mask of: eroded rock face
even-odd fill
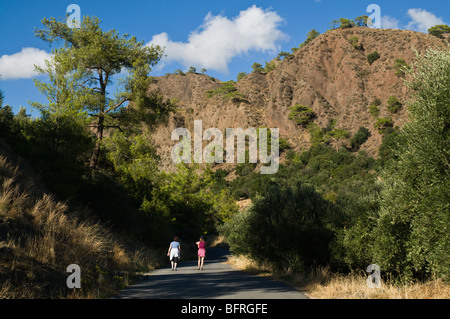
[[[236,83],[236,88],[245,98],[236,100],[226,99],[219,95],[208,98],[206,91],[216,89],[221,86],[221,81],[203,74],[168,75],[156,78],[149,91],[157,90],[166,97],[178,100],[179,111],[171,116],[167,125],[160,125],[151,136],[161,157],[161,169],[170,170],[174,167],[171,157],[171,149],[177,142],[170,139],[172,130],[178,127],[185,127],[193,132],[193,120],[202,120],[204,129],[215,126],[224,132],[226,128],[239,128],[258,127],[279,128],[280,137],[286,139],[295,151],[306,150],[310,145],[310,135],[306,129],[289,119],[289,107],[298,104],[305,105],[313,109],[316,115],[314,121],[319,127],[324,127],[332,120],[336,120],[336,127],[354,134],[362,126],[368,128],[372,136],[360,148],[376,158],[382,138],[374,126],[377,117],[391,117],[396,126],[402,127],[407,120],[407,108],[405,104],[409,97],[410,93],[403,83],[403,78],[395,74],[395,59],[402,58],[409,65],[414,58],[414,49],[423,53],[429,46],[446,47],[448,42],[430,35],[411,31],[374,29],[357,27],[349,29],[328,31],[307,45],[282,61],[272,60],[277,67],[268,73],[250,73]],[[396,96],[404,105],[397,113],[391,113],[386,107],[389,96]],[[369,106],[376,98],[382,102],[379,115],[375,117],[369,113]],[[379,52],[380,58],[370,65],[366,56],[375,51]],[[352,45],[348,39],[354,37],[358,37],[357,46]],[[333,143],[344,144],[349,142],[340,140]]]

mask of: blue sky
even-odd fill
[[[33,62],[42,61],[50,55],[52,47],[34,36],[33,29],[41,27],[41,19],[45,17],[65,17],[68,4],[78,4],[82,15],[98,16],[102,21],[102,30],[116,29],[120,34],[129,33],[148,44],[155,43],[165,45],[167,57],[153,69],[152,75],[159,76],[178,69],[187,70],[191,65],[200,70],[203,66],[209,71],[206,73],[223,81],[236,78],[237,72],[251,72],[251,65],[255,62],[263,64],[273,58],[281,51],[289,51],[304,41],[308,32],[313,28],[322,33],[328,29],[330,21],[343,17],[351,19],[365,14],[369,4],[377,4],[381,10],[381,27],[404,29],[426,32],[429,26],[442,23],[450,24],[450,1],[434,0],[423,1],[347,0],[343,1],[331,0],[237,0],[219,1],[215,0],[181,1],[134,1],[36,0],[22,1],[0,0],[0,88],[6,97],[3,105],[11,105],[16,113],[20,106],[25,106],[30,114],[36,114],[29,105],[28,101],[46,102],[35,87],[32,79],[36,77],[32,69]]]

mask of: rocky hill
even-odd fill
[[[402,127],[407,120],[406,102],[409,94],[396,67],[396,59],[403,59],[407,65],[414,59],[414,49],[421,53],[431,46],[443,47],[448,42],[431,35],[411,31],[374,29],[358,27],[347,29],[339,29],[327,31],[308,44],[281,60],[273,59],[274,69],[268,72],[254,72],[240,79],[234,86],[239,94],[234,98],[220,94],[208,96],[207,91],[216,90],[221,87],[222,82],[207,75],[191,73],[181,74],[170,74],[156,78],[149,91],[157,90],[166,97],[178,99],[179,110],[171,116],[168,124],[158,127],[152,137],[162,159],[161,169],[169,170],[174,167],[170,156],[172,147],[178,142],[170,140],[172,130],[177,127],[185,127],[193,132],[193,120],[203,120],[203,128],[216,127],[225,132],[225,128],[239,128],[258,127],[279,128],[281,138],[286,139],[294,151],[306,150],[310,145],[310,134],[305,126],[299,125],[289,117],[290,107],[299,104],[311,107],[315,114],[312,121],[322,128],[327,126],[334,119],[336,128],[347,131],[351,136],[361,127],[367,128],[371,133],[370,138],[360,148],[376,158],[378,148],[382,140],[382,136],[375,127],[376,118],[392,118],[395,126]],[[390,96],[394,96],[404,105],[394,114],[387,109],[387,101]],[[377,98],[381,103],[378,116],[369,113],[369,107]],[[376,51],[380,57],[369,64],[368,55]],[[336,146],[348,144],[348,138],[334,141]]]

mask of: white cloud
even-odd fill
[[[209,70],[217,70],[223,72],[228,72],[228,65],[232,58],[238,55],[247,53],[252,50],[258,51],[275,53],[279,49],[278,42],[287,38],[285,34],[278,29],[283,20],[276,12],[268,10],[264,10],[253,5],[253,6],[241,12],[238,16],[231,20],[221,15],[215,16],[209,14],[205,17],[203,25],[189,35],[188,42],[174,42],[169,39],[169,35],[166,33],[156,34],[147,45],[159,45],[164,48],[164,54],[167,56],[162,59],[162,63],[178,62],[185,66],[194,66],[198,68],[205,68]]]
[[[399,29],[399,20],[393,17],[391,17],[386,15],[381,17],[381,28],[386,29]]]
[[[423,9],[412,8],[408,10],[408,14],[412,20],[407,26],[407,29],[413,30],[421,32],[427,32],[429,28],[436,25],[445,24],[443,20],[437,17],[433,14]]]
[[[0,71],[1,79],[5,80],[27,78],[32,78],[38,74],[34,71],[34,65],[45,66],[44,61],[50,59],[51,53],[35,48],[29,47],[25,47],[20,52],[10,55],[4,55],[0,57]]]

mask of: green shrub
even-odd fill
[[[271,72],[272,71],[276,68],[276,66],[274,62],[266,62],[264,69],[264,72],[267,73]]]
[[[185,75],[185,73],[180,69],[178,69],[174,71],[174,74],[179,75]]]
[[[241,72],[239,73],[238,73],[237,77],[237,81],[241,80],[246,74],[247,76],[247,73],[245,72]]]
[[[364,16],[360,16],[356,18],[355,18],[354,22],[356,26],[363,27],[368,27],[370,21],[371,24],[371,19],[366,15],[362,15]]]
[[[358,47],[359,38],[357,36],[354,36],[349,38],[348,39],[349,42],[356,50]]]
[[[334,129],[328,133],[328,135],[336,139],[345,139],[350,137],[350,133],[348,131],[341,129],[336,128]]]
[[[374,105],[370,105],[369,108],[369,113],[373,116],[375,117],[379,115],[379,109],[378,107]]]
[[[351,27],[355,26],[355,22],[352,20],[351,20],[344,18],[340,18],[339,20],[340,26],[338,27],[342,29],[349,28],[353,28]]]
[[[215,90],[210,90],[206,91],[208,98],[210,98],[216,95],[218,95],[222,96],[223,100],[227,100],[231,99],[233,102],[246,101],[246,99],[244,95],[237,91],[237,87],[236,89],[235,85],[236,82],[232,80],[225,82],[222,83],[220,87]]]
[[[330,247],[332,254],[331,262],[334,267],[343,270],[359,270],[364,269],[373,262],[373,254],[375,237],[374,233],[376,214],[379,208],[379,200],[375,194],[378,189],[374,187],[372,194],[356,196],[340,196],[336,204],[344,210],[343,224],[346,226],[337,229],[336,234],[336,240],[331,243]]]
[[[282,151],[287,149],[291,149],[292,147],[287,140],[283,138],[279,138],[279,150]]]
[[[388,133],[390,134],[385,134],[383,137],[382,142],[378,150],[379,159],[378,160],[382,168],[383,166],[384,168],[385,163],[389,161],[397,158],[397,157],[396,153],[398,148],[401,143],[400,141],[399,130],[391,130],[393,131]]]
[[[370,131],[366,128],[364,127],[360,127],[358,131],[355,134],[350,140],[350,144],[353,150],[358,149],[359,149],[360,146],[367,141],[367,140],[371,135]]]
[[[400,58],[398,58],[394,60],[394,64],[393,68],[395,72],[395,75],[399,77],[405,75],[405,70],[409,68],[409,67],[405,60]]]
[[[387,107],[390,112],[395,113],[402,107],[402,103],[394,96],[390,96],[388,99],[387,103]]]
[[[325,200],[310,186],[305,186],[298,182],[294,185],[281,187],[269,184],[263,195],[255,199],[253,205],[248,212],[235,215],[231,221],[225,223],[221,230],[230,245],[230,249],[235,253],[248,255],[257,261],[270,263],[276,269],[282,271],[298,271],[305,270],[314,265],[325,265],[329,258],[329,244],[332,239],[332,232],[325,227],[326,217],[332,209],[331,203]]]
[[[384,134],[388,128],[392,128],[394,124],[392,119],[390,118],[379,118],[376,120],[375,127],[377,129],[380,134]]]
[[[371,115],[375,117],[379,115],[379,108],[378,108],[381,104],[381,100],[377,98],[369,105],[369,112]]]
[[[430,34],[442,39],[443,37],[444,39],[443,34],[450,33],[450,27],[447,25],[437,25],[432,27],[428,30],[429,34]]]
[[[252,66],[252,72],[255,73],[263,73],[264,71],[264,69],[260,63],[255,62]]]
[[[376,51],[373,52],[367,55],[367,59],[369,64],[372,65],[374,61],[378,60],[380,57],[379,53]]]
[[[196,67],[190,66],[188,72],[189,73],[194,73],[194,75],[197,71]]]
[[[314,29],[312,29],[309,33],[308,31],[307,37],[305,41],[299,45],[299,48],[303,48],[305,46],[310,43],[320,35],[320,33]]]
[[[292,57],[292,54],[288,52],[282,51],[278,54],[277,59],[278,60],[285,60],[283,59],[288,58]],[[296,49],[298,49],[297,47]]]
[[[306,126],[315,116],[315,114],[312,109],[306,106],[297,104],[293,106],[289,107],[290,112],[289,115],[289,119],[293,120],[299,125]]]

